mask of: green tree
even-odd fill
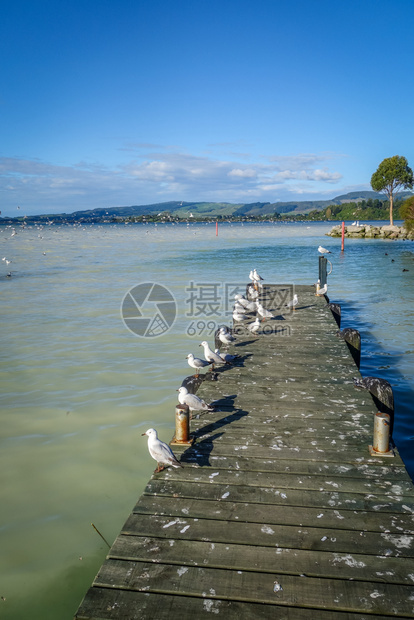
[[[378,168],[371,178],[371,186],[374,191],[384,192],[388,197],[390,205],[390,224],[393,225],[393,206],[394,194],[400,189],[412,189],[414,180],[413,176],[413,172],[409,166],[406,158],[401,156],[392,156],[394,157],[384,159],[380,164]]]
[[[407,200],[406,199],[400,208],[400,216],[405,219],[404,224],[407,231],[410,232],[414,231],[414,196],[410,196]]]

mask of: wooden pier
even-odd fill
[[[352,378],[360,376],[345,341],[337,337],[338,327],[324,297],[316,297],[312,286],[295,287],[299,297],[298,310],[276,309],[277,318],[262,324],[275,332],[253,338],[247,334],[228,350],[241,356],[236,366],[219,369],[217,381],[203,381],[197,393],[207,401],[218,401],[215,412],[195,415],[190,428],[196,439],[192,447],[173,449],[184,465],[184,469],[169,469],[153,476],[126,522],[75,616],[77,620],[127,619],[184,620],[218,615],[226,619],[346,620],[414,617],[414,487],[397,452],[393,458],[371,456],[368,447],[372,442],[375,407],[368,391],[355,389]],[[277,305],[283,297],[283,285],[266,287],[267,298]]]

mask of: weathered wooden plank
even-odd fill
[[[237,411],[224,415],[219,408],[214,412],[209,412],[192,420],[191,427],[192,431],[201,431],[206,428],[214,431],[219,426],[230,424],[229,431],[259,431],[267,426],[274,431],[286,434],[294,434],[318,437],[323,433],[336,434],[337,439],[342,434],[362,433],[366,437],[372,437],[373,423],[373,416],[354,416],[350,418],[329,419],[313,418],[301,416],[287,416],[282,418],[280,414],[270,414],[260,416],[250,413],[241,413],[237,419]]]
[[[238,620],[242,618],[252,620],[309,620],[313,618],[317,620],[383,620],[389,616],[380,615],[347,613],[347,612],[318,610],[316,619],[315,611],[308,608],[278,606],[277,611],[273,605],[267,605],[259,602],[249,603],[230,600],[224,600],[207,596],[201,597],[182,596],[178,593],[171,595],[94,587],[89,590],[76,615],[75,620],[170,620],[175,617],[184,620],[192,620],[219,614],[227,620]]]
[[[410,482],[410,478],[403,464],[391,467],[382,464],[385,460],[380,460],[378,464],[366,465],[355,465],[351,463],[324,463],[310,461],[306,459],[302,460],[295,459],[293,455],[291,459],[277,458],[274,451],[265,458],[257,458],[253,452],[248,456],[244,456],[244,450],[238,456],[232,449],[228,455],[216,455],[210,454],[210,465],[221,469],[259,471],[267,471],[277,473],[282,473],[336,476],[343,476],[355,478],[385,478],[390,481],[405,480]],[[198,456],[204,454],[195,447],[182,452],[180,457],[183,464],[197,462]],[[181,453],[176,450],[177,455]]]
[[[414,585],[413,560],[409,558],[356,554],[323,552],[288,548],[258,547],[254,546],[190,540],[153,538],[128,535],[119,535],[115,541],[108,555],[109,558],[136,561],[174,564],[195,566],[201,563],[210,567],[273,573],[276,566],[279,573],[359,580],[373,582],[384,582]]]
[[[403,497],[399,499],[397,497],[371,493],[363,495],[352,492],[323,491],[316,493],[302,489],[250,486],[223,484],[218,482],[201,484],[193,481],[157,479],[153,478],[148,484],[145,490],[146,494],[154,494],[178,497],[195,498],[199,497],[220,502],[225,501],[229,498],[233,501],[261,504],[302,506],[322,508],[350,509],[386,513],[402,512],[406,514],[413,514],[414,508],[412,495],[408,499]]]
[[[203,518],[216,520],[239,521],[254,523],[285,524],[313,527],[316,523],[321,528],[384,532],[414,535],[414,515],[410,514],[386,513],[327,508],[323,510],[317,508],[296,506],[259,505],[251,503],[235,502],[230,499],[230,493],[226,491],[224,501],[188,498],[174,498],[163,496],[155,496],[143,495],[132,511],[137,514],[153,514],[165,516],[180,517],[184,515],[193,518]]]
[[[179,538],[212,542],[223,542],[275,547],[304,549],[340,553],[358,553],[363,546],[366,555],[381,555],[397,557],[414,557],[414,535],[400,534],[331,529],[326,527],[305,527],[285,525],[233,522],[187,517],[165,517],[156,515],[130,514],[122,530],[122,534],[129,534],[174,539]]]
[[[397,500],[406,496],[414,498],[411,481],[401,480],[394,483],[385,479],[373,480],[372,478],[358,479],[343,477],[331,479],[327,476],[309,475],[299,475],[282,473],[278,474],[276,479],[272,473],[252,471],[231,471],[220,469],[213,470],[207,467],[193,467],[177,470],[169,469],[164,472],[165,479],[195,482],[211,484],[224,484],[248,486],[270,487],[275,490],[279,489],[298,489],[318,491],[350,492],[356,494],[379,493],[383,495],[389,495]]]
[[[277,446],[271,449],[257,445],[241,445],[237,443],[215,443],[215,436],[197,441],[193,448],[183,448],[179,446],[173,446],[178,454],[200,455],[199,464],[210,465],[209,457],[214,456],[243,456],[247,458],[294,460],[312,463],[325,463],[361,465],[371,466],[379,469],[390,464],[390,458],[371,456],[368,450],[362,453],[351,446],[335,448],[332,444],[330,449],[312,449],[312,445],[308,449],[295,447]],[[391,460],[399,466],[403,465],[402,461],[396,452],[396,457]]]
[[[365,612],[381,614],[388,613],[391,609],[401,617],[411,617],[414,612],[414,586],[402,586],[398,584],[371,583],[367,582],[294,576],[277,573],[256,573],[251,571],[221,570],[202,567],[194,567],[124,561],[108,559],[102,566],[94,582],[99,587],[116,587],[124,589],[171,594],[183,592],[191,596],[206,596],[213,598],[252,602],[257,600],[273,605],[304,606],[313,609],[330,609],[345,610],[361,613]]]

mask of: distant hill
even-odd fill
[[[57,223],[81,221],[86,222],[110,222],[117,218],[167,216],[188,220],[187,219],[239,217],[259,217],[277,214],[290,214],[294,215],[307,214],[313,211],[322,211],[328,207],[353,202],[359,202],[370,199],[384,200],[384,195],[373,191],[359,191],[337,196],[329,200],[278,202],[272,203],[268,202],[242,203],[237,204],[227,203],[171,201],[146,205],[121,206],[79,211],[69,214],[49,214],[11,218],[0,218],[0,222],[4,223],[25,220],[26,222],[53,221]],[[410,192],[403,192],[397,196],[401,198],[413,194]]]

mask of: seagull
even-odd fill
[[[257,316],[254,322],[247,325],[247,329],[252,333],[254,334],[259,330],[260,324],[260,318],[258,317]]]
[[[318,292],[314,295],[318,296],[322,296],[326,294],[328,289],[328,287],[327,282],[322,288],[319,288]]]
[[[219,349],[215,349],[215,352],[218,356],[222,357],[221,358],[224,362],[231,363],[240,357],[239,355],[234,355],[223,353],[221,353]]]
[[[238,302],[240,301],[236,301],[233,307],[233,312],[243,314],[245,314],[247,310],[243,305]]]
[[[236,322],[240,322],[246,319],[247,318],[246,314],[245,314],[236,310],[234,310],[233,313],[233,320]]]
[[[189,353],[186,358],[188,361],[189,366],[195,369],[196,369],[196,374],[193,376],[198,377],[199,375],[199,371],[200,369],[210,365],[212,363],[211,362],[198,358],[194,357],[193,353]]]
[[[163,470],[166,466],[170,465],[176,468],[183,467],[177,459],[169,446],[165,443],[158,439],[157,430],[150,428],[141,436],[148,435],[148,449],[152,458],[157,461],[157,468],[153,473],[157,473]]]
[[[298,298],[297,294],[294,294],[294,296],[292,300],[286,304],[286,308],[287,307],[294,309],[292,310],[295,311],[295,307],[298,303]]]
[[[259,293],[253,287],[249,286],[248,289],[247,295],[248,295],[249,300],[255,300],[259,297]]]
[[[228,362],[224,362],[222,358],[213,351],[210,348],[207,342],[203,341],[199,346],[203,346],[204,348],[204,355],[207,361],[211,362],[212,364],[211,369],[214,370],[214,364],[221,364],[226,363]]]
[[[258,273],[256,269],[254,269],[253,272],[253,276],[255,281],[258,282],[262,281],[263,279]]]
[[[254,284],[255,280],[253,270],[251,270],[249,274],[249,278]]]
[[[256,301],[257,314],[261,316],[263,321],[267,318],[274,318],[274,315],[270,311],[263,307],[263,305],[258,301]]]
[[[256,269],[254,269],[253,272],[253,281],[255,289],[262,288],[261,280],[262,282],[263,278],[258,274]]]
[[[325,248],[320,245],[318,248],[318,251],[322,254],[332,253],[327,249]]]
[[[236,339],[225,327],[221,327],[218,333],[218,336],[220,340],[223,344],[229,344],[236,341]]]
[[[178,399],[180,404],[184,404],[188,406],[191,412],[197,410],[210,411],[214,411],[214,407],[208,404],[203,400],[194,394],[189,393],[187,389],[183,386],[176,390],[179,392]]]
[[[238,305],[242,306],[247,311],[251,312],[255,311],[256,307],[254,302],[247,300],[243,295],[239,294],[237,294],[236,296],[235,294],[235,299]]]

